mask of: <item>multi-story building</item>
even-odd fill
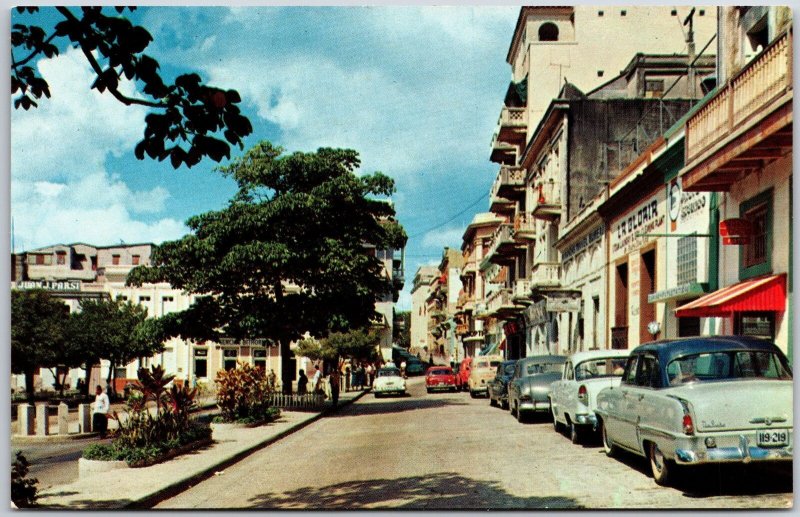
[[[410,322],[410,351],[414,354],[426,352],[429,348],[428,337],[428,326],[429,318],[427,301],[431,291],[431,285],[438,275],[438,268],[435,266],[420,266],[417,271],[414,277],[411,293],[412,304]]]
[[[678,175],[684,192],[716,192],[720,214],[720,241],[718,265],[719,289],[679,308],[675,314],[680,318],[701,318],[711,326],[711,333],[754,335],[772,339],[792,358],[792,346],[792,222],[793,52],[792,15],[789,7],[718,7],[718,84],[715,90],[687,120],[685,128],[685,165]]]
[[[432,290],[428,298],[429,318],[429,336],[428,361],[437,364],[449,364],[457,359],[460,353],[456,345],[456,313],[462,285],[460,276],[463,265],[463,259],[460,251],[445,247],[437,272],[437,277],[432,285]]]

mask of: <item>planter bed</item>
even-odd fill
[[[213,437],[209,437],[186,444],[178,448],[169,450],[161,456],[151,459],[138,461],[128,465],[132,468],[137,468],[146,467],[167,461],[177,456],[184,454],[213,443]]]
[[[176,457],[213,443],[213,438],[209,437],[186,444],[178,448],[170,450],[158,457],[150,459],[137,461],[130,464],[124,460],[91,460],[84,458],[79,458],[79,477],[84,477],[119,469],[130,468],[140,468],[147,467],[164,462]]]

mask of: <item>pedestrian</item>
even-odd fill
[[[312,378],[312,385],[314,393],[318,394],[323,393],[322,384],[321,379],[322,381],[322,374],[320,370],[319,365],[315,365],[315,372]]]
[[[402,377],[405,378],[406,378],[406,370],[407,364],[405,360],[402,360],[400,368]]]
[[[345,369],[345,391],[348,392],[350,391],[351,383],[351,369],[349,365],[347,365]]]
[[[359,385],[360,389],[364,389],[366,385],[366,370],[363,362],[359,367]]]
[[[276,388],[276,375],[274,371],[274,369],[270,369],[270,372],[268,376],[268,382],[270,390],[274,392]]]
[[[330,378],[330,386],[332,403],[335,408],[338,404],[339,393],[340,385],[340,373],[338,369],[334,368],[331,373]]]
[[[372,363],[369,363],[367,367],[366,372],[368,379],[367,385],[371,387],[373,383],[374,375],[374,368]]]
[[[303,369],[299,370],[299,376],[297,390],[298,395],[306,395],[307,391],[308,379]]]
[[[94,432],[99,432],[101,438],[105,438],[107,433],[108,419],[108,413],[110,405],[108,396],[103,390],[101,386],[97,384],[95,401],[93,405],[93,413],[92,428]]]

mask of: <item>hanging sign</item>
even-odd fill
[[[745,219],[733,218],[720,221],[719,226],[719,233],[722,238],[723,245],[745,245],[750,243],[750,237],[752,234],[752,223]]]

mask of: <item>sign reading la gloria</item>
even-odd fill
[[[665,214],[660,206],[663,202],[658,194],[636,207],[614,225],[611,235],[611,246],[613,254],[624,254],[640,247],[653,238],[643,236],[663,229],[665,222]]]

